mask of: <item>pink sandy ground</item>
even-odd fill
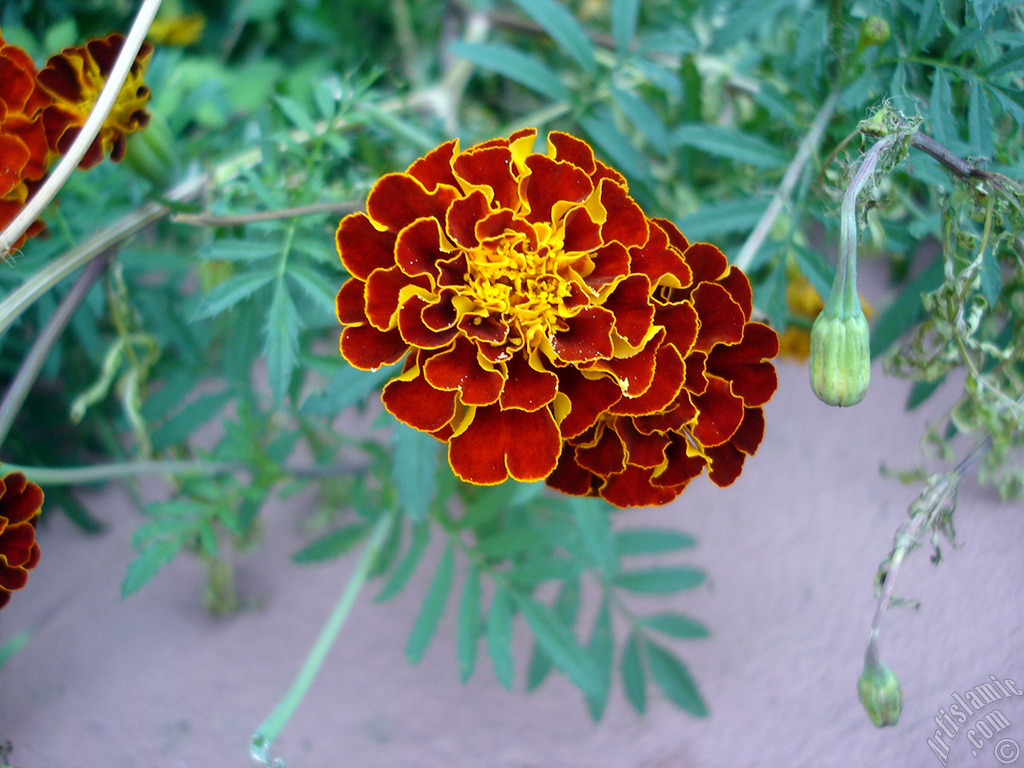
[[[654,693],[643,718],[630,710],[617,679],[603,723],[591,723],[579,692],[557,674],[529,696],[523,682],[531,642],[520,626],[516,634],[517,678],[513,693],[498,686],[481,643],[477,672],[467,686],[459,684],[455,656],[455,609],[450,604],[431,648],[417,667],[404,662],[404,644],[440,551],[433,549],[404,594],[390,603],[374,604],[375,583],[361,595],[319,679],[272,751],[292,768],[733,768],[737,766],[942,766],[927,742],[957,694],[989,681],[989,675],[1024,682],[1024,519],[1019,505],[1004,504],[969,479],[961,494],[957,521],[960,549],[944,546],[945,560],[934,568],[925,549],[910,556],[896,593],[921,600],[921,608],[888,613],[881,638],[882,657],[901,677],[906,701],[899,727],[875,730],[856,701],[855,688],[874,605],[871,579],[918,489],[880,476],[880,464],[909,468],[928,412],[903,412],[907,384],[876,374],[866,401],[852,410],[829,409],[812,398],[802,365],[781,364],[779,392],[767,408],[767,433],[762,447],[734,486],[720,491],[703,478],[667,507],[620,514],[620,525],[670,525],[697,536],[699,545],[679,559],[706,568],[710,581],[700,589],[649,604],[686,612],[710,626],[711,638],[679,643],[712,713],[708,719],[694,720]],[[118,587],[130,557],[129,537],[140,520],[126,491],[116,486],[84,496],[91,510],[109,526],[101,536],[83,537],[57,514],[41,534],[43,561],[0,617],[0,644],[25,628],[38,627],[29,643],[0,670],[0,741],[11,740],[10,762],[24,768],[162,768],[251,766],[249,736],[284,693],[354,565],[353,556],[317,566],[293,566],[287,558],[303,543],[298,523],[316,501],[308,495],[273,504],[265,513],[267,541],[258,552],[235,557],[242,598],[259,606],[220,620],[205,613],[201,603],[203,575],[197,561],[181,556],[135,597],[121,601]],[[950,766],[1012,765],[1012,743],[1024,742],[1023,696],[992,703],[947,738]],[[968,727],[997,708],[1011,724],[985,739],[978,750],[968,740]]]

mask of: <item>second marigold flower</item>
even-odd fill
[[[777,353],[776,335],[765,326],[750,323],[750,283],[712,245],[690,245],[669,221],[649,219],[629,195],[624,177],[596,159],[588,144],[560,131],[549,135],[545,154],[532,152],[537,132],[528,129],[460,151],[456,140],[445,143],[402,172],[382,176],[369,195],[366,211],[343,218],[337,232],[338,254],[351,275],[337,296],[341,354],[354,366],[367,370],[404,360],[402,371],[383,388],[383,404],[401,421],[449,443],[449,462],[460,479],[480,484],[548,479],[550,484],[570,493],[599,494],[620,505],[665,503],[708,463],[724,483],[738,475],[743,455],[752,453],[761,437],[760,407],[775,390],[774,370],[765,361]]]

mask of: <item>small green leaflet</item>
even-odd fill
[[[636,528],[622,530],[616,533],[615,537],[619,553],[624,556],[632,555],[661,554],[695,546],[696,540],[689,535],[670,529]]]
[[[662,612],[645,617],[640,620],[643,625],[651,629],[673,637],[686,638],[700,638],[707,637],[709,633],[706,627],[699,622],[684,615],[672,612]]]
[[[670,653],[659,645],[647,641],[645,648],[652,676],[664,694],[680,708],[698,717],[707,717],[709,713],[686,666]]]
[[[398,491],[399,502],[403,512],[407,514],[415,521],[423,519],[436,493],[437,456],[443,444],[428,433],[413,429],[401,423],[397,423],[391,438],[394,454],[391,467],[392,479]]]
[[[192,316],[193,321],[215,316],[223,312],[267,285],[277,277],[277,269],[268,269],[250,272],[234,277],[212,289],[201,301],[197,309]]]
[[[133,561],[129,564],[126,575],[122,583],[121,596],[125,598],[136,592],[153,578],[161,568],[171,561],[184,543],[183,539],[174,538],[156,540],[144,547]]]
[[[556,667],[587,695],[597,695],[600,691],[601,674],[593,658],[579,645],[571,628],[561,621],[550,608],[527,595],[513,593],[517,606],[536,637],[537,641],[549,656]]]
[[[468,569],[462,595],[460,601],[457,629],[457,657],[459,666],[460,678],[464,683],[469,679],[474,671],[479,637],[481,632],[481,591],[479,567],[474,562]]]
[[[638,18],[640,7],[640,0],[612,0],[611,9],[611,25],[617,53],[621,56],[626,54],[636,34]]]
[[[510,689],[514,679],[514,660],[511,649],[513,612],[511,598],[508,589],[499,584],[494,594],[487,617],[486,628],[487,648],[498,680],[504,688]]]
[[[294,302],[282,278],[279,276],[265,327],[266,341],[264,352],[267,359],[269,383],[277,405],[282,405],[297,361],[299,334],[303,326]]]
[[[620,670],[626,695],[631,704],[638,713],[643,714],[646,708],[646,681],[643,661],[641,657],[638,634],[634,631],[630,635],[623,648],[620,663]]]
[[[594,622],[587,648],[589,655],[594,659],[599,675],[599,689],[586,697],[592,720],[600,721],[606,706],[611,685],[612,670],[614,662],[614,640],[612,634],[612,623],[609,598],[606,594]]]
[[[293,555],[291,559],[296,563],[305,563],[318,562],[337,557],[351,549],[365,538],[369,529],[366,524],[359,524],[336,529],[304,547]]]
[[[409,638],[406,649],[406,656],[410,663],[418,663],[432,640],[446,605],[452,584],[454,572],[454,545],[450,541],[443,554]]]
[[[422,522],[414,526],[412,541],[409,548],[396,568],[392,572],[380,594],[375,598],[375,602],[387,601],[396,595],[403,589],[419,563],[425,549],[429,541],[431,525],[427,522]]]
[[[519,7],[548,33],[561,47],[569,55],[589,74],[595,75],[597,71],[597,64],[593,47],[583,28],[564,4],[553,0],[512,0]]]
[[[676,567],[655,567],[620,573],[614,578],[614,584],[629,591],[646,594],[667,594],[694,588],[704,583],[706,574],[701,569],[683,566]]]
[[[701,124],[687,124],[678,127],[674,133],[674,141],[681,146],[692,146],[718,156],[764,169],[782,168],[788,161],[786,155],[774,146],[757,136],[726,128]]]
[[[450,53],[467,60],[487,70],[506,77],[556,101],[568,101],[571,97],[571,93],[553,72],[533,56],[505,45],[489,43],[460,42],[453,42],[449,47]]]

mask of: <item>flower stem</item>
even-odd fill
[[[143,0],[132,26],[109,76],[89,116],[69,149],[41,187],[3,232],[0,236],[0,259],[7,257],[13,245],[38,217],[42,211],[56,195],[75,169],[98,133],[114,105],[162,0]]]
[[[268,754],[270,746],[293,715],[324,662],[358,595],[377,559],[395,519],[394,515],[385,512],[378,520],[365,544],[359,561],[333,610],[299,672],[285,696],[257,729],[251,743],[251,753],[254,758],[270,765]]]

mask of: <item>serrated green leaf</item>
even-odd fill
[[[184,407],[152,432],[151,443],[154,451],[159,452],[169,447],[183,442],[193,435],[199,427],[209,422],[221,413],[233,394],[229,388],[219,392],[202,395]]]
[[[192,516],[181,516],[177,517],[165,517],[140,525],[134,532],[131,540],[132,548],[141,549],[151,540],[162,539],[173,537],[179,537],[195,533],[197,526],[197,519]]]
[[[171,561],[180,549],[184,539],[174,538],[153,541],[142,549],[134,560],[129,564],[126,575],[122,583],[121,597],[125,598],[136,592],[153,578],[165,565]]]
[[[1019,46],[1012,49],[990,65],[981,70],[981,76],[988,78],[995,78],[1001,75],[1019,70],[1024,67],[1024,46]]]
[[[701,638],[709,636],[708,630],[703,624],[685,615],[672,612],[662,612],[641,618],[640,622],[645,626],[651,629],[674,637],[685,638]]]
[[[584,70],[593,75],[597,73],[597,64],[593,47],[582,26],[564,4],[551,0],[511,0],[517,5],[552,37],[566,53],[572,57]]]
[[[437,487],[436,478],[438,453],[443,444],[431,435],[411,428],[398,422],[391,436],[391,444],[394,448],[391,476],[397,490],[401,509],[415,521],[423,519],[436,493]]]
[[[479,637],[481,633],[481,591],[479,567],[474,562],[468,569],[460,604],[457,628],[457,656],[461,680],[464,684],[471,676],[474,671]]]
[[[731,234],[751,231],[760,219],[769,203],[767,199],[758,197],[735,199],[704,205],[697,211],[676,220],[676,224],[687,238],[692,242],[700,242]]]
[[[632,93],[612,86],[610,90],[613,101],[626,118],[650,143],[651,147],[661,154],[667,154],[671,151],[672,143],[669,133],[661,119],[645,100],[639,98]]]
[[[509,578],[513,581],[531,588],[545,581],[564,581],[578,577],[583,569],[582,565],[576,557],[550,556],[530,559],[522,562],[516,562],[507,572]]]
[[[909,411],[915,409],[929,399],[934,392],[944,383],[946,377],[944,375],[932,381],[915,381],[909,391],[905,408]]]
[[[504,45],[492,43],[472,43],[459,41],[450,44],[449,49],[452,54],[470,61],[480,67],[513,80],[555,101],[569,101],[572,95],[555,73],[550,70],[534,56]]]
[[[599,721],[603,714],[610,690],[614,657],[614,643],[612,635],[612,623],[609,599],[606,595],[595,618],[588,642],[587,651],[595,663],[599,676],[599,689],[586,697],[591,716],[594,721]]]
[[[197,254],[199,258],[206,260],[220,260],[246,262],[261,260],[280,253],[281,249],[281,244],[272,240],[251,240],[224,238],[215,240],[199,249]]]
[[[332,531],[302,548],[290,557],[294,563],[305,563],[318,562],[340,556],[354,547],[365,538],[369,529],[365,523],[339,528]]]
[[[571,502],[574,521],[582,539],[587,552],[595,563],[607,577],[611,577],[618,569],[618,556],[616,548],[616,539],[613,533],[607,506],[602,502],[589,499],[574,498]]]
[[[447,603],[452,584],[454,572],[454,544],[450,541],[443,554],[409,638],[406,649],[406,655],[409,662],[414,664],[419,662],[432,640]]]
[[[615,585],[632,592],[648,594],[669,594],[679,591],[692,589],[704,583],[706,576],[705,572],[698,568],[683,566],[668,566],[641,569],[619,573],[614,580]]]
[[[620,660],[620,669],[624,690],[628,699],[633,707],[638,713],[643,714],[646,708],[646,678],[637,632],[632,632],[624,645]]]
[[[557,538],[543,526],[530,526],[532,527],[514,528],[501,530],[478,541],[475,548],[480,554],[489,557],[509,558],[532,550],[545,551],[552,549],[557,542]]]
[[[940,0],[923,0],[917,29],[915,35],[915,50],[924,50],[938,33],[942,22]]]
[[[211,317],[219,314],[243,300],[249,297],[270,283],[277,275],[277,270],[261,270],[236,276],[212,289],[202,300],[192,316],[193,321]]]
[[[331,281],[314,269],[301,263],[292,263],[287,268],[286,275],[312,299],[316,302],[327,317],[333,319],[335,314],[337,290]]]
[[[390,600],[403,589],[418,565],[430,538],[430,524],[425,521],[413,527],[412,541],[408,550],[389,577],[382,590],[373,601],[378,602]]]
[[[309,136],[313,136],[317,133],[314,119],[305,108],[291,98],[277,94],[272,98],[281,111],[293,125],[303,131]]]
[[[650,177],[650,168],[646,157],[635,148],[627,137],[615,126],[610,114],[602,111],[592,111],[580,117],[578,121],[580,125],[601,151],[605,153],[615,166],[628,177],[640,181],[648,181]]]
[[[517,608],[526,620],[534,634],[538,643],[551,659],[555,667],[564,673],[585,694],[598,694],[600,689],[600,673],[594,660],[579,644],[571,627],[566,624],[547,606],[528,595],[513,593]]]
[[[698,717],[708,717],[708,711],[699,691],[686,666],[667,650],[652,642],[645,642],[645,649],[651,674],[658,686],[667,697],[680,708]]]
[[[300,410],[301,415],[334,415],[362,401],[372,392],[376,391],[386,381],[394,375],[393,367],[384,367],[376,371],[363,371],[345,364],[328,383],[322,392],[311,394],[303,404]]]
[[[283,280],[278,279],[265,327],[266,341],[264,352],[267,359],[268,377],[271,390],[278,405],[282,404],[297,362],[299,334],[303,325],[293,300]]]
[[[760,28],[772,26],[776,15],[784,9],[788,10],[794,6],[791,0],[746,0],[730,9],[728,23],[717,28],[708,47],[711,51],[722,51],[728,49],[735,43]]]
[[[989,90],[996,98],[1002,108],[1013,117],[1018,126],[1024,126],[1024,95],[1019,91],[1008,90],[997,86],[993,86]]]
[[[993,159],[995,155],[992,132],[992,118],[987,98],[981,83],[978,79],[972,79],[971,85],[967,116],[968,126],[968,140],[971,151],[975,154]]]
[[[557,617],[568,626],[574,626],[577,618],[580,602],[580,589],[578,579],[564,582],[555,601],[553,609]],[[552,661],[539,642],[535,642],[527,674],[527,689],[531,691],[538,687],[548,675],[552,667]]]
[[[692,146],[711,154],[764,169],[784,168],[788,160],[787,156],[775,146],[757,136],[732,129],[701,124],[688,124],[678,127],[673,134],[674,142],[680,146]]]
[[[941,257],[935,257],[917,277],[905,285],[893,301],[881,314],[871,330],[870,346],[872,360],[882,354],[906,331],[916,324],[923,311],[921,295],[938,287],[943,279],[943,261]]]
[[[626,556],[633,555],[660,554],[696,546],[696,539],[686,534],[670,529],[640,528],[619,530],[615,535],[617,548],[620,555]]]
[[[617,53],[621,56],[627,53],[636,34],[640,5],[640,0],[612,0],[611,7],[611,25]]]
[[[486,622],[486,636],[488,653],[492,661],[497,679],[504,688],[510,689],[514,680],[514,658],[512,653],[513,605],[508,589],[499,584],[493,596]]]
[[[953,113],[951,89],[947,78],[941,68],[936,67],[933,73],[933,82],[929,106],[929,122],[933,134],[936,140],[947,147],[956,139],[957,129],[952,117]]]

